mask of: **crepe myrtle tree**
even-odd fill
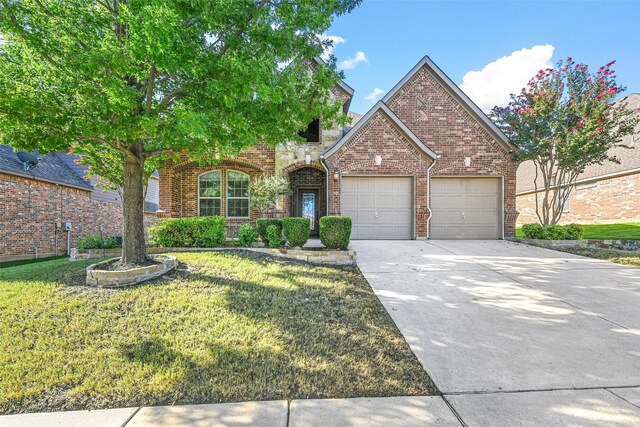
[[[575,63],[570,57],[557,63],[556,67],[539,71],[519,94],[512,94],[509,104],[505,108],[495,107],[491,113],[491,117],[503,131],[520,149],[520,160],[532,160],[535,170],[534,181],[537,217],[542,225],[556,224],[561,218],[564,206],[579,175],[588,166],[608,161],[619,162],[617,158],[610,156],[610,148],[626,146],[622,144],[623,136],[632,133],[637,120],[633,112],[625,108],[624,103],[612,105],[612,100],[625,89],[617,83],[612,61],[601,67],[594,73],[590,72],[587,65]],[[538,195],[539,188],[541,192],[540,201]]]
[[[124,238],[121,263],[138,265],[146,260],[143,225],[144,177],[164,163],[181,157],[202,163],[220,161],[260,141],[271,145],[291,139],[317,116],[328,122],[343,121],[338,104],[331,101],[330,90],[340,77],[333,56],[327,63],[311,61],[332,43],[321,35],[328,29],[334,17],[350,12],[362,0],[210,0],[206,1],[160,0],[0,0],[0,142],[20,149],[45,151],[70,149],[111,185],[123,187]]]

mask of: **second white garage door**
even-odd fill
[[[341,181],[341,210],[343,215],[351,217],[353,222],[351,239],[413,239],[413,177],[345,177]]]
[[[501,224],[501,178],[431,178],[431,202],[430,207],[432,212],[430,237],[434,239],[497,239],[502,238]]]

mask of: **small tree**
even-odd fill
[[[252,206],[256,207],[262,215],[267,210],[276,207],[279,199],[283,196],[291,194],[288,181],[282,177],[274,176],[256,178],[250,185],[250,199]]]
[[[612,105],[612,100],[625,89],[616,83],[615,72],[611,68],[615,61],[610,62],[594,73],[589,72],[587,65],[577,64],[569,58],[558,62],[556,68],[541,70],[518,95],[511,95],[511,101],[506,108],[494,107],[491,116],[508,137],[520,148],[520,160],[532,160],[535,170],[534,183],[537,215],[542,225],[556,224],[561,218],[563,209],[578,176],[588,166],[609,161],[620,162],[608,154],[612,147],[623,147],[622,138],[632,132],[637,121],[633,112],[628,110],[622,105]],[[538,198],[538,189],[542,187],[541,204]]]
[[[0,143],[28,150],[71,150],[112,186],[123,187],[124,238],[121,262],[137,264],[146,261],[143,221],[145,176],[164,162],[180,158],[204,163],[234,156],[260,140],[271,146],[292,139],[314,118],[322,116],[327,123],[339,119],[341,106],[332,101],[330,90],[340,78],[333,56],[327,65],[311,61],[332,43],[323,35],[335,17],[353,10],[362,0],[285,0],[279,1],[255,0],[150,1],[134,0],[0,0]]]

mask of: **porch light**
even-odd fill
[[[338,169],[334,170],[334,172],[333,177],[335,181],[339,180],[339,173],[340,173]]]
[[[374,157],[375,165],[379,166],[380,164],[381,166],[382,159],[381,155],[377,155]]]
[[[308,165],[311,163],[311,156],[310,154],[306,154],[304,160],[305,164]]]
[[[464,163],[465,167],[470,167],[471,165],[471,157],[465,157],[464,159]]]

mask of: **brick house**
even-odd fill
[[[293,192],[271,216],[306,216],[311,219],[312,234],[317,233],[319,218],[325,215],[347,215],[353,217],[353,239],[500,238],[513,235],[517,213],[515,206],[516,149],[489,119],[428,57],[424,57],[385,97],[351,127],[325,129],[321,119],[314,121],[302,135],[308,140],[305,144],[285,143],[274,148],[259,144],[220,164],[203,166],[187,161],[172,164],[160,171],[160,215],[164,217],[186,217],[200,215],[222,215],[227,217],[230,236],[234,236],[240,224],[255,220],[259,213],[250,207],[248,188],[250,181],[261,175],[281,175],[290,182]],[[347,114],[354,90],[341,81],[331,92],[336,100]]]
[[[79,238],[102,233],[105,237],[122,235],[123,214],[121,198],[117,191],[110,190],[104,191],[96,185],[97,179],[88,180],[83,176],[87,166],[75,164],[77,157],[61,152],[51,152],[40,157],[37,166],[26,169],[11,147],[0,144],[0,260],[8,260],[65,254],[67,250],[67,232],[62,228],[65,222],[71,223],[70,241],[72,248]],[[145,209],[145,223],[155,222],[155,212],[158,207],[158,179],[157,175],[148,182]]]
[[[621,163],[607,162],[601,165],[593,165],[585,169],[571,189],[560,223],[605,223],[640,222],[640,145],[640,124],[635,128],[635,133],[626,137],[623,143],[632,148],[613,148],[609,154],[616,157]],[[538,222],[535,207],[535,169],[532,161],[522,162],[517,171],[516,201],[519,212],[518,223],[521,224]],[[624,103],[627,108],[640,113],[640,94],[631,94],[615,103]],[[538,192],[540,202],[543,194]],[[538,188],[543,184],[539,181]]]

